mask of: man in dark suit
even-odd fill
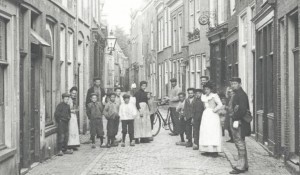
[[[238,174],[243,173],[248,170],[248,166],[247,151],[246,147],[245,138],[246,136],[250,136],[251,132],[251,127],[249,122],[247,122],[243,119],[249,109],[249,102],[247,94],[244,91],[241,86],[241,79],[239,78],[232,78],[231,82],[232,90],[233,88],[235,94],[233,98],[232,105],[233,114],[231,118],[232,122],[231,123],[234,142],[238,151],[238,157],[237,166],[233,168],[233,170],[229,173],[232,174]]]
[[[91,97],[90,99],[91,94],[96,93],[98,97],[98,102],[101,102],[102,104],[102,99],[105,95],[105,93],[104,89],[100,87],[101,83],[101,79],[98,77],[97,77],[93,79],[94,83],[93,87],[92,87],[89,89],[88,90],[86,98],[86,107],[91,101]]]

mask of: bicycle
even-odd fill
[[[159,112],[159,107],[162,106],[169,105],[166,103],[162,103],[161,101],[157,101],[157,108],[155,113],[154,114],[153,118],[150,119],[154,122],[152,122],[152,133],[153,137],[157,136],[160,131],[161,127],[162,127],[166,130],[170,130],[173,134],[174,132],[172,119],[170,113],[170,108],[168,108],[167,115],[166,119],[165,117],[164,119],[163,117],[160,111]]]

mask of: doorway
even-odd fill
[[[30,59],[26,58],[21,58],[20,65],[20,89],[21,93],[20,102],[20,168],[28,168],[35,162],[39,162],[40,148],[40,122],[39,118],[40,110],[40,92],[39,88],[40,86],[40,62],[41,58],[39,45],[31,44],[31,55]]]

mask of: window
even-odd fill
[[[77,0],[77,4],[78,2],[77,7],[78,15],[81,19],[83,14],[81,13],[83,13],[82,6],[83,0]]]
[[[177,50],[176,47],[177,47],[176,43],[177,45],[177,26],[176,21],[177,23],[176,18],[176,16],[174,16],[173,19],[173,24],[172,22],[173,26],[173,37],[172,35],[173,43],[173,54],[175,54]]]
[[[200,88],[200,84],[201,70],[202,66],[201,65],[202,61],[201,63],[201,57],[202,56],[198,55],[196,57],[196,72],[197,70],[196,77],[196,88]]]
[[[66,63],[65,65],[66,58],[65,60],[66,50],[66,32],[64,27],[61,27],[60,34],[60,57],[61,65],[60,63],[61,69],[60,68],[61,78],[61,93],[62,93],[66,92],[65,81],[66,83],[65,69]]]
[[[163,50],[163,18],[160,18],[158,21],[158,45],[159,51]]]
[[[218,24],[223,24],[221,23],[225,22],[226,18],[225,1],[223,0],[218,0],[217,14],[218,20]]]
[[[67,88],[70,89],[73,85],[73,71],[74,73],[73,66],[73,62],[74,56],[73,58],[74,52],[74,47],[73,49],[74,42],[74,38],[73,33],[74,32],[70,31],[68,33],[68,49],[69,47],[68,52],[69,53],[68,60],[68,80],[67,82],[68,84]]]
[[[190,60],[189,69],[190,67],[190,76],[191,74],[190,81],[190,87],[195,87],[195,64],[194,57],[191,57]]]
[[[5,83],[6,85],[5,77],[5,73],[7,65],[7,22],[5,19],[1,18],[0,19],[0,63],[0,149],[5,146]]]
[[[177,62],[176,66],[177,72],[177,76],[178,84],[181,88],[181,81],[182,83],[181,78],[180,65],[180,60],[177,60],[179,61],[175,61]]]
[[[189,7],[189,31],[192,32],[194,31],[195,23],[195,17],[194,10],[195,10],[194,8],[195,2],[194,0],[190,0]]]
[[[89,2],[91,1],[87,0],[83,0],[83,14],[84,12],[83,16],[84,14],[84,19],[87,20],[89,20],[89,12],[90,14],[89,6]]]
[[[199,13],[200,11],[200,1],[202,0],[195,0],[195,2],[196,12]]]
[[[164,47],[167,47],[168,45],[168,11],[166,7],[164,15],[164,24],[165,22],[164,26],[165,24],[164,29],[164,38],[165,36],[164,41]]]
[[[172,75],[173,73],[172,77],[174,78],[178,78],[176,76],[176,70],[177,72],[176,67],[176,61],[173,61],[173,68]]]
[[[154,50],[154,28],[153,23],[152,21],[150,25],[152,25],[150,27],[151,31],[151,35],[150,40],[151,50]]]
[[[235,6],[235,1],[237,0],[230,0],[230,13],[232,16],[235,12],[236,11]]]
[[[202,75],[202,76],[206,75],[206,54],[202,54],[202,60],[201,58],[202,62],[201,66],[202,64],[202,71],[201,69]]]
[[[165,77],[164,75],[165,80],[165,84],[167,84],[169,80],[168,75],[168,63],[166,60],[164,63]]]
[[[178,16],[178,49],[180,53],[182,48],[182,43],[183,29],[183,17],[182,13],[179,13]]]
[[[247,14],[246,14],[242,16],[241,19],[241,24],[242,22],[241,28],[242,32],[241,30],[242,38],[242,43],[243,41],[242,45],[243,44],[247,42],[248,30],[248,26],[247,22],[248,24],[247,18]]]
[[[54,45],[55,47],[54,40],[54,23],[50,22],[52,21],[47,20],[46,23],[46,40],[50,45],[50,47],[46,48],[46,58],[45,63],[46,67],[45,74],[46,74],[45,81],[45,93],[46,91],[45,100],[45,106],[47,106],[45,110],[45,116],[46,126],[52,124],[53,124],[53,109],[54,103],[53,105],[54,93],[53,95],[54,91],[53,82],[54,82],[53,75],[53,70],[54,50]]]
[[[163,97],[162,96],[162,66],[163,65],[159,64],[159,98]]]

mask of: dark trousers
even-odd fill
[[[232,121],[231,123],[231,127],[233,139],[238,152],[238,158],[236,168],[240,170],[244,170],[249,167],[248,164],[247,150],[246,146],[245,137],[242,136],[241,126],[240,126],[237,128],[233,128],[232,125]]]
[[[67,150],[68,139],[69,133],[69,123],[66,121],[59,121],[58,124],[58,151],[63,151]]]
[[[170,113],[173,125],[173,129],[175,134],[178,134],[179,132],[179,127],[178,129],[179,125],[179,114],[176,110],[176,107],[170,107],[169,110],[170,108]]]
[[[122,132],[123,136],[122,141],[125,142],[125,138],[127,133],[129,134],[130,142],[134,139],[134,120],[122,120]]]
[[[116,119],[108,119],[107,122],[107,136],[110,137],[115,138],[115,136],[116,136],[118,132],[119,122],[119,118],[114,118]]]
[[[194,144],[199,145],[199,133],[201,121],[200,119],[194,119],[193,124],[193,132]]]
[[[150,116],[151,126],[152,131],[153,130],[154,120],[155,118],[155,114],[151,114]]]
[[[192,119],[190,118],[189,120],[188,118],[186,122],[185,125],[186,123],[185,128],[186,137],[190,143],[191,140],[192,142],[192,132],[193,128],[191,122]]]

